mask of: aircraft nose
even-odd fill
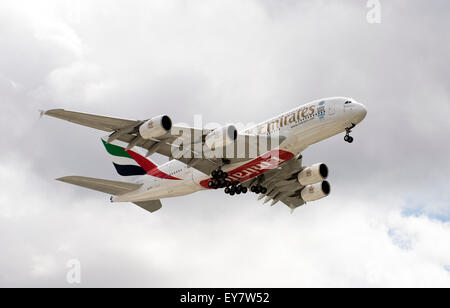
[[[355,124],[359,123],[365,118],[367,114],[367,110],[365,106],[364,105],[360,103],[356,103],[355,113],[354,121]]]

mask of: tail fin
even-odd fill
[[[151,172],[157,169],[159,167],[148,159],[133,151],[129,150],[117,144],[117,142],[109,143],[102,138],[102,141],[107,151],[111,156],[114,166],[118,174],[125,177],[140,176],[153,173]]]

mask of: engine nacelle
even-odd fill
[[[158,138],[164,135],[171,130],[172,126],[172,122],[170,118],[166,115],[162,115],[151,119],[145,122],[139,127],[139,131],[140,135],[143,139],[149,139]]]
[[[301,194],[302,199],[306,202],[315,201],[325,197],[329,195],[330,191],[330,186],[329,182],[325,181],[322,182],[310,185],[308,185],[302,189]]]
[[[221,127],[214,130],[207,135],[205,139],[205,144],[209,149],[213,150],[217,148],[222,148],[234,143],[237,138],[238,134],[236,127],[233,125],[226,125],[228,126]]]
[[[324,180],[328,177],[328,167],[323,163],[319,163],[313,165],[309,167],[304,168],[298,175],[298,182],[303,186],[305,186],[323,181]]]

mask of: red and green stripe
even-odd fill
[[[135,176],[148,174],[149,175],[164,179],[177,180],[181,180],[171,176],[159,170],[157,165],[153,163],[148,159],[133,151],[129,150],[117,145],[109,143],[102,139],[102,141],[107,151],[112,157],[113,163],[116,170],[120,175],[125,176]]]

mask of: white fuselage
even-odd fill
[[[365,107],[351,99],[342,97],[317,100],[301,106],[275,117],[244,131],[245,134],[273,135],[278,134],[286,138],[277,149],[287,155],[285,160],[276,161],[280,164],[304,151],[308,146],[341,133],[362,121],[367,113]],[[211,177],[177,160],[172,160],[159,167],[161,171],[180,180],[163,179],[147,175],[140,177],[137,182],[143,184],[140,189],[131,193],[113,198],[113,202],[135,202],[180,196],[190,194],[202,190],[208,189],[205,183]],[[222,169],[237,178],[241,177],[246,180],[259,174],[244,173],[242,167],[251,164],[252,159],[247,161],[223,166]]]

